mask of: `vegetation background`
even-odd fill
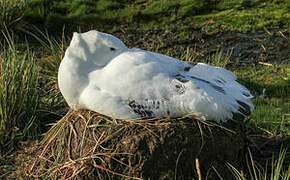
[[[239,75],[239,81],[251,90],[257,96],[254,101],[256,109],[250,117],[245,121],[249,130],[249,136],[255,136],[266,137],[269,143],[275,142],[287,148],[290,144],[290,79],[290,0],[183,0],[179,1],[169,0],[0,0],[0,58],[1,64],[0,69],[0,177],[5,177],[15,169],[15,161],[12,155],[20,148],[22,143],[41,138],[48,128],[65,114],[69,110],[57,88],[57,69],[67,47],[73,31],[83,32],[92,29],[111,33],[119,37],[130,47],[137,47],[166,54],[187,61],[200,61],[227,68]],[[290,177],[290,158],[289,151],[285,151],[283,158],[284,165],[281,171],[284,177]],[[276,153],[274,149],[269,148],[270,152]]]

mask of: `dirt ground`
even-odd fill
[[[274,30],[270,33],[267,29],[255,33],[247,32],[243,33],[239,32],[226,32],[215,34],[206,34],[194,29],[187,29],[180,31],[169,30],[167,31],[163,29],[144,30],[140,30],[137,28],[130,28],[130,26],[123,26],[112,33],[122,40],[130,47],[135,47],[152,51],[157,51],[174,57],[179,58],[186,52],[188,52],[195,55],[197,61],[210,57],[214,54],[219,51],[227,52],[231,53],[231,60],[248,63],[266,62],[273,63],[289,62],[290,60],[289,54],[290,54],[290,38],[289,30]]]

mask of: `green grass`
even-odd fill
[[[262,170],[254,161],[251,152],[249,152],[249,154],[246,159],[247,167],[248,172],[249,172],[248,176],[243,172],[229,164],[228,165],[233,174],[234,179],[239,180],[268,180],[266,179],[273,180],[288,180],[290,177],[290,165],[288,169],[283,167],[283,164],[285,161],[287,150],[285,149],[280,151],[279,156],[277,160],[272,159],[271,164],[271,168],[270,172],[267,171],[269,171],[266,167],[262,167]]]
[[[215,14],[201,15],[197,16],[192,19],[196,22],[192,24],[194,27],[201,28],[205,31],[214,31],[218,30],[231,31],[255,31],[261,29],[265,27],[276,28],[285,28],[290,26],[290,14],[288,9],[283,6],[276,6],[272,4],[268,4],[261,7],[250,8],[238,10],[233,9],[229,9],[214,13]]]
[[[35,63],[35,56],[28,48],[19,52],[14,43],[13,38],[8,34],[4,34],[7,41],[1,44],[0,59],[1,59],[0,82],[0,141],[1,151],[7,148],[12,149],[16,139],[22,139],[26,137],[38,137],[40,132],[39,121],[37,118],[37,113],[39,106],[39,96],[37,88],[38,82],[38,69]]]
[[[284,136],[290,136],[290,106],[289,99],[272,98],[260,99],[262,98],[257,98],[254,102],[256,108],[251,117],[252,117],[253,121],[250,123],[255,123],[256,125],[257,126],[261,128],[271,132],[273,136],[283,135]]]
[[[238,76],[241,83],[248,87],[251,91],[255,93],[257,97],[253,101],[255,105],[255,110],[252,114],[250,123],[253,123],[260,128],[265,129],[275,135],[290,136],[290,116],[289,118],[290,110],[290,78],[289,80],[290,63],[271,66],[270,67],[260,65],[252,66],[248,66],[244,68],[240,68],[234,71]]]
[[[22,0],[0,0],[0,29],[4,30],[4,25],[11,29],[31,29],[29,25],[36,25],[41,28],[44,26],[54,33],[59,32],[65,26],[72,31],[77,31],[78,27],[82,27],[84,30],[93,28],[97,28],[103,31],[110,31],[113,25],[127,24],[131,26],[137,26],[142,25],[143,28],[151,29],[157,27],[164,29],[178,25],[179,29],[186,28],[192,28],[209,33],[215,33],[225,31],[256,31],[261,30],[265,27],[269,29],[286,28],[290,27],[290,0],[271,1],[259,0],[239,0],[235,1],[231,0],[222,1],[218,0],[184,0],[180,1],[164,0],[137,0],[133,1],[125,0],[120,1],[112,0],[95,0],[91,1],[71,0],[53,0],[49,1],[43,0],[32,0],[28,1]]]
[[[290,0],[275,0],[271,1],[261,0],[239,0],[235,1],[231,0],[222,1],[218,0],[184,0],[180,1],[164,0],[137,0],[133,1],[125,0],[120,1],[112,0],[96,0],[92,1],[70,0],[53,0],[49,1],[43,0],[32,0],[28,1],[22,0],[0,0],[0,29],[4,30],[4,25],[12,29],[18,27],[29,29],[29,25],[37,25],[41,27],[44,25],[50,30],[56,32],[62,29],[64,25],[75,31],[80,26],[84,29],[88,29],[95,27],[105,30],[110,30],[112,25],[128,24],[134,26],[141,24],[148,28],[164,26],[162,28],[172,27],[177,24],[184,28],[189,27],[202,30],[204,32],[239,31],[255,31],[263,29],[264,27],[272,29],[283,28],[288,28],[290,25]]]
[[[17,25],[19,25],[24,15],[24,12],[26,8],[26,4],[24,0],[0,0],[0,31],[4,31],[7,29],[9,29],[9,31],[14,31],[17,29]],[[3,34],[0,34],[0,38],[2,35]]]
[[[207,0],[202,1],[188,0],[179,1],[161,0],[152,1],[138,0],[133,1],[125,0],[101,0],[97,1],[65,0],[56,1],[32,0],[26,6],[25,1],[15,0],[1,0],[0,5],[0,31],[5,31],[3,36],[1,32],[0,69],[0,146],[10,148],[20,140],[38,137],[48,127],[44,126],[57,120],[66,112],[67,107],[57,87],[57,72],[59,64],[64,54],[69,39],[64,34],[57,40],[46,33],[36,30],[37,34],[32,34],[39,43],[37,48],[31,50],[29,42],[23,44],[15,43],[13,37],[6,33],[6,29],[14,31],[24,21],[30,25],[46,26],[52,31],[62,32],[63,24],[75,30],[79,27],[84,30],[90,28],[99,28],[103,30],[120,30],[120,24],[129,24],[133,26],[141,23],[144,30],[157,26],[161,29],[182,31],[183,28],[193,28],[209,33],[216,33],[226,31],[258,31],[264,28],[281,29],[290,27],[290,0],[278,0],[268,1],[264,0],[212,1]],[[231,63],[230,58],[231,54],[220,51],[203,61],[214,65],[224,67],[231,70],[239,76],[238,81],[252,91],[258,97],[254,100],[255,110],[246,122],[248,127],[254,127],[257,133],[286,138],[285,143],[290,148],[289,138],[290,134],[290,63],[267,66],[251,63],[247,64],[239,63]],[[187,51],[179,59],[190,61],[196,61],[197,57]],[[290,164],[287,153],[280,156],[285,159],[284,163]],[[158,48],[147,44],[149,50]],[[184,36],[181,32],[178,36]]]
[[[66,50],[68,41],[64,34],[64,29],[62,35],[59,39],[51,38],[47,31],[45,33],[38,29],[36,29],[37,34],[29,33],[41,44],[35,52],[38,52],[38,56],[36,64],[39,70],[39,92],[41,96],[40,99],[40,108],[42,112],[40,115],[42,119],[45,123],[50,123],[55,122],[55,120],[59,119],[67,112],[68,108],[58,88],[57,78],[58,72],[58,68]]]
[[[79,26],[88,29],[92,27],[97,27],[103,30],[107,30],[111,29],[111,25],[126,24],[135,25],[140,24],[144,25],[148,28],[164,26],[163,28],[177,24],[182,27],[189,27],[200,29],[205,32],[236,31],[254,31],[263,29],[265,27],[272,29],[281,28],[286,28],[290,26],[290,4],[289,0],[272,1],[258,0],[248,1],[250,0],[239,0],[235,1],[231,0],[224,1],[214,0],[185,0],[181,1],[161,0],[149,0],[151,1],[139,0],[132,1],[126,0],[119,1],[113,0],[84,1],[74,0],[62,0],[58,1],[54,0],[49,1],[39,0],[31,0],[28,3],[24,16],[25,21],[34,24],[44,25],[48,28],[55,31],[60,29],[65,25],[75,30]]]

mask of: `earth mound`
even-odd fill
[[[106,179],[111,178],[116,179],[124,179],[128,178],[139,179],[186,179],[200,177],[206,177],[209,179],[213,179],[217,178],[217,174],[221,174],[223,178],[232,177],[231,173],[227,164],[237,167],[243,164],[243,158],[246,151],[247,143],[242,125],[235,123],[229,123],[221,125],[206,121],[194,119],[194,116],[188,116],[176,119],[172,119],[168,118],[159,120],[154,119],[148,120],[116,120],[97,113],[85,110],[78,111],[70,111],[56,124],[49,130],[41,143],[39,143],[35,152],[26,168],[21,168],[25,177],[41,178],[45,178],[49,177],[54,179],[67,178],[78,179],[83,178]]]

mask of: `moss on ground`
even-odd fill
[[[290,11],[290,4],[289,0],[273,1],[257,0],[249,1],[245,0],[231,1],[209,0],[185,0],[181,1],[161,0],[149,0],[151,1],[139,0],[132,1],[126,0],[119,1],[111,0],[95,0],[87,1],[65,0],[57,1],[33,0],[28,2],[27,8],[24,17],[25,20],[33,24],[41,24],[52,30],[61,29],[63,25],[76,29],[79,25],[83,28],[102,27],[106,26],[109,30],[112,24],[118,25],[123,24],[142,24],[148,28],[159,26],[168,27],[178,25],[182,27],[191,27],[196,29],[200,29],[205,32],[238,31],[254,31],[262,29],[265,27],[272,29],[279,28],[285,28],[289,27]]]

